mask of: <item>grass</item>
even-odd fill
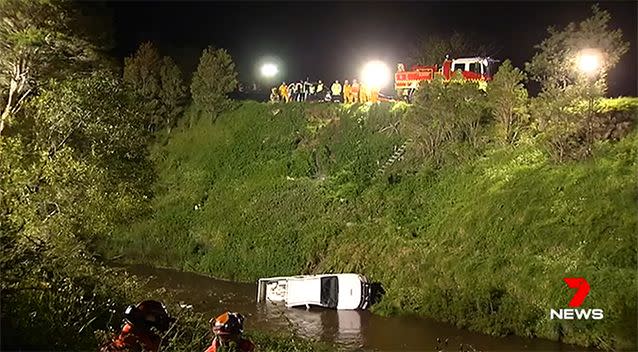
[[[215,123],[205,118],[176,132],[165,146],[158,146],[153,155],[159,175],[151,214],[113,235],[101,248],[111,256],[122,255],[128,260],[178,268],[236,280],[254,280],[258,277],[323,272],[359,272],[383,284],[387,294],[374,309],[379,314],[416,314],[454,323],[461,327],[497,335],[511,334],[545,338],[610,349],[636,349],[637,255],[636,239],[638,134],[634,132],[617,142],[599,142],[590,161],[554,164],[531,137],[514,148],[490,143],[476,156],[435,168],[410,151],[381,175],[376,171],[406,139],[397,128],[407,107],[383,104],[372,107],[298,104],[274,105],[246,102],[223,114]],[[603,308],[606,317],[601,321],[550,321],[549,309],[565,308],[573,293],[562,281],[562,277],[585,276],[592,289],[582,308]]]

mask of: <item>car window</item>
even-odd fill
[[[321,295],[320,300],[322,305],[331,308],[336,308],[338,303],[338,277],[334,276],[327,277],[321,278]]]

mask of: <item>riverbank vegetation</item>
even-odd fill
[[[595,9],[593,18],[559,32],[553,31],[525,72],[544,85],[540,96],[529,98],[523,84],[527,74],[506,62],[484,95],[472,83],[435,81],[420,88],[413,105],[384,103],[376,105],[268,104],[229,101],[226,96],[236,83],[233,61],[223,49],[205,49],[191,86],[192,103],[188,106],[187,85],[174,61],[146,42],[120,68],[105,56],[107,31],[70,2],[13,0],[0,3],[0,44],[0,74],[2,113],[0,124],[0,208],[2,317],[2,349],[94,349],[119,322],[121,308],[154,293],[142,292],[140,281],[104,266],[95,251],[105,257],[179,268],[237,280],[253,280],[262,276],[325,272],[357,271],[384,285],[387,294],[373,310],[383,314],[418,314],[486,333],[542,337],[611,349],[636,349],[636,156],[638,136],[635,130],[637,98],[604,99],[604,75],[593,81],[542,67],[554,67],[559,59],[552,54],[579,42],[573,38],[597,38],[618,57],[627,51],[619,36],[607,30],[608,15]],[[572,293],[562,282],[562,277],[584,276],[593,288],[583,307],[605,309],[603,321],[549,321],[549,309],[565,307]],[[171,332],[168,350],[191,350],[205,347],[208,328],[204,318],[193,314],[181,320]],[[262,350],[305,351],[324,347],[293,337],[249,333]]]

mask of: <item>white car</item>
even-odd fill
[[[258,284],[257,302],[267,301],[274,302],[285,302],[286,307],[315,306],[340,310],[346,310],[367,309],[370,304],[370,285],[365,277],[359,274],[348,273],[344,274],[328,274],[265,278],[259,279]]]

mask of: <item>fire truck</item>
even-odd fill
[[[441,76],[444,80],[449,80],[453,77],[453,73],[460,73],[460,77],[466,80],[472,80],[480,82],[482,86],[491,79],[496,72],[499,61],[488,57],[477,57],[450,59],[447,56],[442,65],[423,66],[419,65],[412,66],[411,70],[406,71],[404,64],[400,63],[397,66],[397,71],[395,74],[395,89],[399,97],[409,102],[411,102],[414,93],[422,81],[432,81],[435,76]]]

